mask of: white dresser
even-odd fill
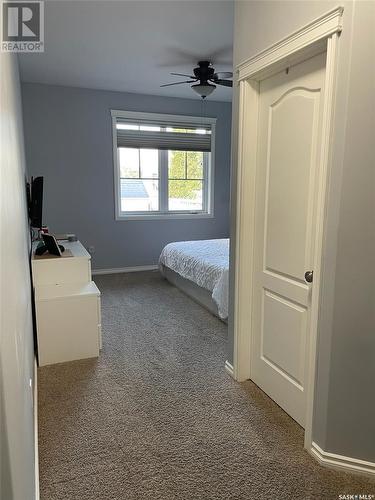
[[[38,353],[39,366],[86,358],[97,357],[102,343],[101,332],[100,292],[91,278],[91,257],[80,242],[59,241],[66,249],[61,257],[47,254],[40,256],[35,256],[35,249],[38,244],[33,244],[32,270],[36,312]]]

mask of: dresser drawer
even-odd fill
[[[33,254],[32,261],[33,287],[48,285],[91,282],[91,257],[82,244],[78,241],[75,242],[61,241],[66,250],[61,257],[45,254],[42,256],[36,256]],[[33,250],[35,253],[36,245],[35,243]]]
[[[70,283],[82,283],[91,281],[91,264],[89,258],[74,258],[76,257],[58,258],[32,260],[32,270],[34,287],[42,285],[67,284]]]
[[[39,286],[35,293],[39,366],[93,357],[98,357],[101,339],[99,321],[100,293],[94,282],[84,284],[52,285]]]

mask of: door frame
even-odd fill
[[[290,65],[294,65],[320,53],[326,53],[326,69],[325,73],[322,130],[318,179],[317,207],[315,240],[314,283],[312,290],[311,316],[309,337],[310,347],[306,378],[307,394],[305,437],[305,448],[311,450],[314,389],[317,353],[317,334],[323,245],[325,230],[325,208],[327,204],[327,188],[332,159],[333,125],[334,107],[337,82],[337,67],[339,43],[339,36],[342,30],[343,7],[338,6],[240,65],[236,68],[239,87],[238,141],[236,221],[235,238],[234,281],[234,354],[232,376],[239,382],[250,379],[250,354],[253,340],[252,323],[253,263],[255,235],[255,187],[258,121],[259,82]]]

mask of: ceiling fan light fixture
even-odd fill
[[[215,90],[216,86],[216,85],[208,83],[201,84],[203,83],[201,83],[192,85],[191,88],[199,95],[204,99],[208,96]]]

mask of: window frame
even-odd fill
[[[119,110],[111,110],[112,124],[113,154],[114,180],[115,216],[115,221],[140,220],[186,219],[202,219],[214,217],[214,186],[215,154],[216,118],[201,117],[153,113],[136,112]],[[159,150],[159,211],[148,212],[150,211],[125,212],[121,211],[121,181],[120,172],[119,153],[117,145],[117,129],[116,127],[118,118],[122,118],[138,120],[159,120],[161,125],[177,119],[183,121],[185,125],[201,123],[211,127],[211,152],[203,155],[204,161],[204,179],[203,183],[204,187],[204,205],[202,211],[168,211],[168,199],[167,195],[168,189],[168,172],[162,174],[161,169],[168,169],[168,150]]]

